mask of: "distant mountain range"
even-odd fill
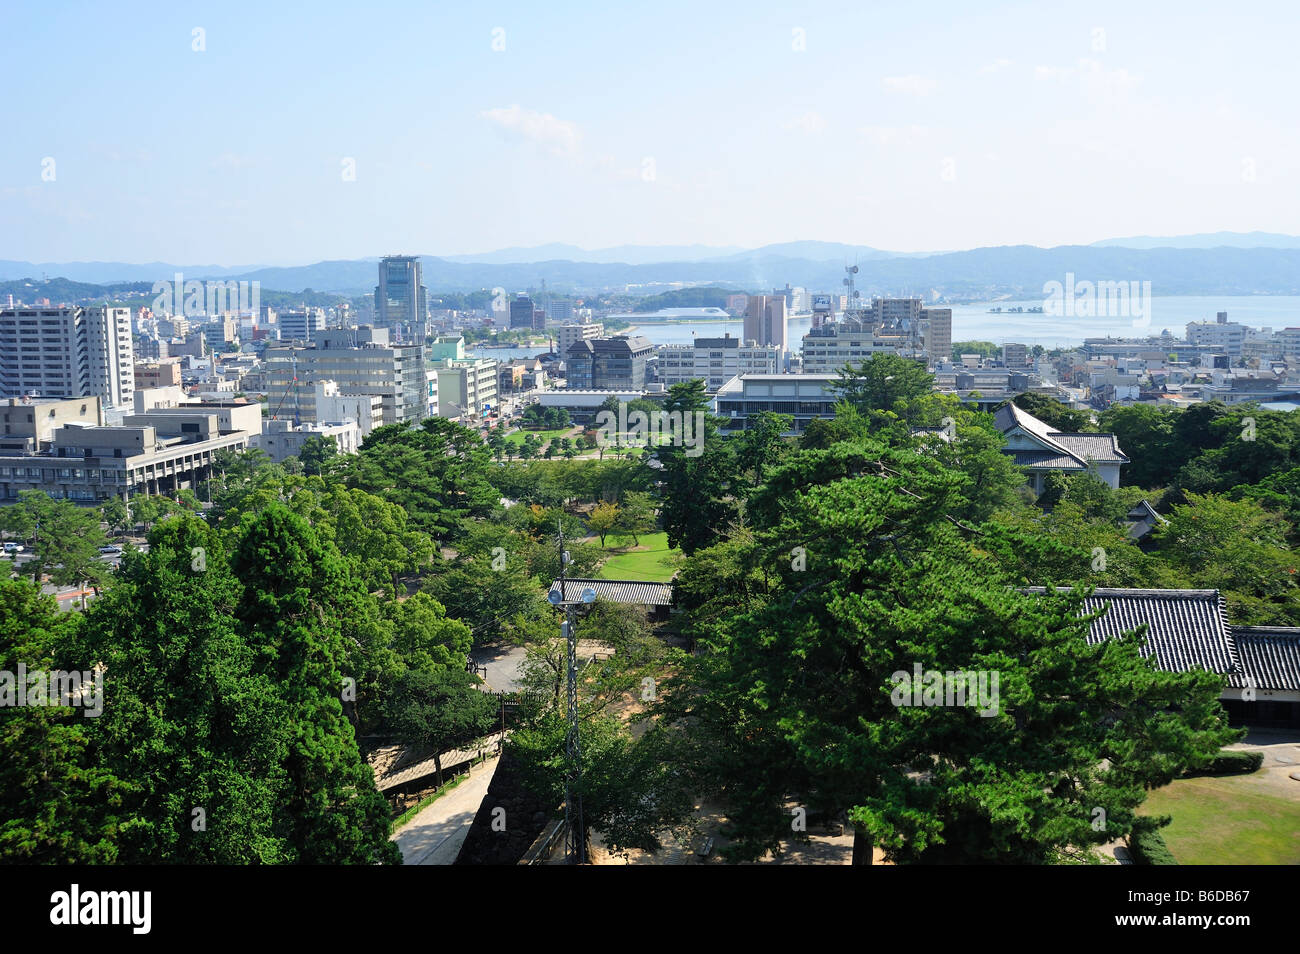
[[[983,299],[1001,296],[1039,297],[1045,281],[1063,281],[1068,271],[1083,281],[1150,281],[1153,295],[1300,294],[1300,237],[1257,232],[1219,233],[1166,238],[1140,237],[1102,241],[1086,246],[1003,246],[951,252],[901,253],[840,243],[799,241],[746,250],[700,246],[628,246],[592,251],[561,245],[509,249],[469,256],[421,256],[424,281],[431,291],[469,291],[500,286],[512,291],[539,286],[543,280],[557,292],[587,292],[616,289],[654,293],[676,285],[710,284],[757,292],[790,284],[816,290],[840,289],[846,264],[858,264],[857,287],[864,294]],[[371,294],[376,283],[376,257],[292,266],[221,267],[165,264],[0,262],[0,281],[60,278],[91,284],[169,280],[179,271],[188,279],[259,280],[264,290],[328,292],[353,296]]]

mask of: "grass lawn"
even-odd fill
[[[529,434],[535,434],[543,440],[543,450],[546,441],[563,436],[569,433],[573,429],[570,427],[565,427],[567,428],[535,431],[519,431],[505,436],[504,440],[508,443],[518,446],[522,445],[525,437]]]
[[[606,551],[610,556],[597,572],[597,576],[604,579],[630,579],[665,582],[674,574],[675,567],[667,560],[680,551],[668,547],[666,531],[650,534],[642,534],[639,538],[642,549],[621,551],[623,547],[632,548],[632,538],[609,534],[606,539]]]
[[[1257,773],[1247,775],[1180,779],[1163,788],[1151,792],[1141,809],[1142,814],[1172,816],[1173,822],[1160,832],[1176,860],[1182,865],[1241,864],[1300,865],[1300,801],[1273,794],[1262,786]]]

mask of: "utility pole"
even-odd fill
[[[566,737],[566,751],[567,767],[565,784],[566,858],[570,864],[586,864],[586,836],[580,793],[581,771],[581,753],[578,724],[576,645],[576,611],[579,604],[593,604],[596,594],[591,587],[584,588],[580,600],[567,600],[567,566],[570,561],[569,553],[564,550],[564,537],[561,518],[557,516],[557,525],[561,563],[559,592],[551,591],[547,598],[553,605],[563,608],[566,617],[562,627],[562,633],[566,641],[568,731]]]

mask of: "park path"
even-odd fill
[[[399,844],[405,865],[448,865],[453,864],[468,833],[484,797],[499,761],[499,756],[495,756],[480,764],[472,767],[467,778],[421,811],[390,839]]]

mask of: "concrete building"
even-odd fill
[[[646,364],[655,349],[644,336],[621,336],[587,339],[577,342],[565,353],[568,387],[577,389],[643,390],[646,383]]]
[[[426,373],[423,345],[389,345],[388,329],[363,326],[355,329],[330,330],[314,332],[310,347],[268,346],[263,356],[265,384],[271,410],[279,409],[277,416],[292,419],[296,411],[301,421],[320,422],[315,405],[315,381],[334,380],[342,393],[373,394],[382,397],[383,424],[420,420],[437,414],[438,398],[437,388]]]
[[[645,397],[645,393],[639,390],[575,389],[560,389],[540,392],[536,403],[544,409],[553,407],[560,408],[568,411],[573,422],[584,425],[593,423],[601,406],[611,397],[618,401],[627,402]]]
[[[510,302],[510,328],[533,328],[535,306],[533,300],[524,293],[519,293],[515,299]]]
[[[181,383],[181,371],[179,359],[169,358],[153,362],[137,362],[134,366],[135,387],[137,391],[172,386],[180,387]]]
[[[745,430],[749,417],[762,410],[791,415],[794,419],[791,435],[803,434],[811,420],[834,418],[834,406],[838,399],[831,386],[839,381],[839,374],[803,373],[799,374],[754,374],[735,377],[723,385],[715,397],[716,414],[728,420],[721,430],[728,432]]]
[[[376,322],[378,326],[403,331],[403,338],[422,343],[428,335],[428,317],[427,290],[422,283],[422,270],[418,256],[388,256],[380,260],[378,268],[379,283],[374,292]]]
[[[326,318],[324,310],[320,308],[305,308],[297,310],[281,312],[277,317],[277,323],[279,330],[279,340],[286,343],[293,341],[305,343],[310,341],[315,333],[326,329]]]
[[[578,341],[601,337],[604,333],[603,323],[595,322],[581,324],[569,323],[560,326],[556,331],[556,342],[560,355],[566,355],[573,344]]]
[[[0,397],[40,396],[52,398],[99,397],[105,410],[129,407],[134,389],[134,366],[130,308],[98,307],[16,307],[0,309]]]
[[[79,426],[71,422],[53,431],[50,446],[40,454],[0,454],[0,501],[12,502],[24,490],[41,490],[52,497],[93,504],[115,497],[127,499],[137,494],[175,493],[176,489],[189,488],[210,476],[218,450],[245,450],[255,432],[229,427],[234,422],[248,423],[252,418],[233,409],[195,406],[183,413],[176,409],[127,416],[122,426]],[[260,406],[252,405],[251,411],[260,418]]]
[[[441,417],[479,419],[498,404],[498,383],[497,362],[492,359],[447,360],[437,363],[434,369],[437,375],[438,413]]]
[[[1235,359],[1241,357],[1248,329],[1240,323],[1226,322],[1226,313],[1222,313],[1225,320],[1213,322],[1191,322],[1186,325],[1186,339],[1188,343],[1198,346],[1208,347],[1226,354]]]
[[[315,411],[320,420],[326,422],[354,421],[358,424],[360,439],[364,438],[383,424],[383,400],[378,394],[358,392],[346,393],[340,390],[338,383],[332,380],[317,380],[314,385]]]
[[[657,381],[667,386],[695,379],[704,380],[708,391],[712,394],[737,375],[752,374],[776,374],[780,369],[783,354],[774,346],[758,345],[752,341],[744,342],[725,333],[722,338],[696,338],[692,345],[662,346],[657,350],[659,361]]]
[[[1009,369],[1022,369],[1029,367],[1029,349],[1025,344],[1015,343],[1005,343],[1002,349],[1002,365]]]
[[[787,322],[787,310],[785,296],[772,296],[758,295],[748,297],[743,328],[744,340],[772,346],[783,352],[788,351]]]
[[[98,398],[92,397],[61,399],[28,399],[12,398],[0,403],[0,425],[4,429],[0,436],[0,453],[35,454],[51,446],[54,431],[69,423],[84,426],[100,426],[105,423],[102,407]]]
[[[333,437],[339,454],[355,454],[363,438],[358,423],[350,419],[341,422],[303,424],[295,427],[290,420],[270,420],[263,422],[263,431],[252,438],[251,446],[262,450],[277,464],[290,458],[299,456],[306,441],[313,437]]]

